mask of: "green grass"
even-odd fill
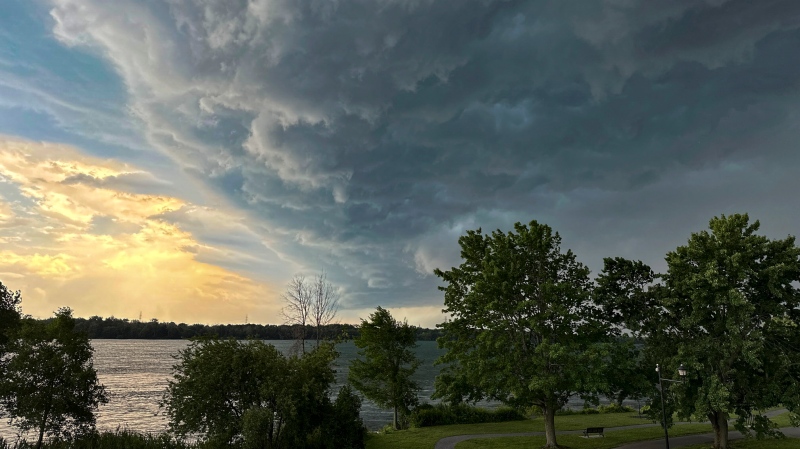
[[[779,440],[775,439],[763,440],[740,440],[732,441],[728,444],[730,449],[797,449],[800,444],[797,438],[789,438]],[[681,449],[709,449],[712,447],[708,444],[687,446]]]
[[[544,431],[544,420],[540,417],[532,420],[495,423],[454,425],[416,428],[384,434],[371,434],[367,441],[367,449],[432,449],[439,439],[450,436],[468,434],[513,433]],[[613,427],[651,423],[651,421],[634,417],[629,413],[616,413],[612,414],[576,415],[555,416],[556,430],[580,430],[589,427]]]
[[[792,425],[789,418],[789,412],[785,412],[770,419],[778,425],[778,427],[792,427]]]
[[[640,424],[651,424],[649,420],[637,418],[627,413],[613,414],[577,415],[556,416],[556,430],[580,430],[589,427],[606,427],[606,437],[586,439],[575,435],[559,435],[557,439],[560,445],[577,449],[587,448],[596,449],[612,448],[629,442],[663,438],[663,430],[659,427],[615,431],[609,428]],[[450,436],[468,434],[516,433],[544,431],[544,422],[542,418],[532,420],[495,423],[441,426],[412,429],[384,434],[371,434],[367,441],[367,449],[432,449],[439,439]],[[476,439],[460,443],[456,449],[526,448],[543,446],[545,441],[543,437],[513,437],[493,439]],[[690,424],[679,424],[670,428],[670,436],[677,436],[711,432],[710,424],[705,422]],[[772,419],[781,427],[790,426],[788,414],[784,413]],[[771,446],[767,449],[783,449],[785,446]],[[797,447],[797,441],[793,441],[793,448]],[[761,446],[752,446],[756,449],[761,449]],[[741,449],[751,449],[749,446]]]
[[[663,438],[663,431],[659,426],[650,428],[630,429],[616,431],[606,428],[605,437],[599,438],[583,438],[579,435],[557,435],[558,444],[567,448],[576,449],[611,449],[630,442]],[[535,436],[533,437],[516,437],[469,440],[456,445],[456,449],[527,449],[544,446],[546,441],[544,436]],[[708,432],[709,428],[708,424],[683,424],[674,426],[670,430],[670,436],[681,436]]]

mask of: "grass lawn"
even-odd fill
[[[729,443],[729,447],[732,449],[797,449],[800,445],[800,440],[793,438],[786,438],[788,439],[774,440],[776,439],[766,440],[737,440]],[[707,444],[688,446],[681,449],[709,449],[711,446]]]
[[[790,423],[789,414],[788,412],[785,412],[770,419],[774,422],[777,423],[778,427],[792,427],[792,424]]]
[[[606,437],[586,439],[576,435],[561,435],[557,437],[559,444],[570,448],[581,449],[606,449],[615,447],[628,442],[663,438],[663,430],[659,427],[623,430],[615,431],[609,428],[641,424],[651,424],[649,420],[637,418],[627,413],[616,414],[576,415],[556,416],[556,430],[580,430],[589,427],[606,427]],[[468,434],[513,433],[544,431],[544,420],[540,417],[533,420],[478,424],[457,425],[417,428],[384,434],[371,434],[367,441],[366,449],[432,449],[439,439],[450,436]],[[544,436],[540,437],[513,437],[493,439],[478,439],[466,441],[457,445],[457,449],[506,449],[540,447],[544,445]],[[710,423],[676,424],[670,430],[670,436],[677,436],[711,432]],[[789,445],[784,447],[784,440],[767,440],[767,442],[752,442],[770,446],[741,446],[741,449],[779,449],[800,447],[797,440],[789,440]],[[790,426],[788,412],[772,418],[781,427]]]
[[[583,438],[579,435],[557,435],[558,445],[574,449],[610,449],[630,442],[663,438],[663,430],[659,427],[632,429],[615,431],[607,428],[604,438]],[[533,437],[517,437],[486,439],[478,439],[470,440],[457,444],[456,449],[527,449],[545,446],[545,436],[535,436]],[[669,432],[671,437],[685,435],[701,433],[707,433],[710,429],[709,424],[685,424],[672,427]]]
[[[371,434],[367,441],[366,449],[432,449],[438,440],[448,436],[468,434],[513,433],[544,431],[544,419],[540,417],[532,420],[516,421],[497,423],[455,425],[416,428],[384,434]],[[634,417],[629,413],[616,413],[610,414],[556,416],[556,430],[579,430],[588,427],[613,427],[643,424],[650,424],[651,421]]]

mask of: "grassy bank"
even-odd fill
[[[590,427],[606,427],[605,438],[582,439],[579,435],[558,435],[558,443],[573,449],[609,449],[631,442],[663,438],[663,430],[657,426],[645,428],[618,430],[612,428],[632,425],[651,424],[649,420],[637,418],[631,414],[617,413],[613,414],[578,415],[555,416],[557,431],[580,430]],[[456,435],[506,433],[544,432],[544,422],[542,418],[530,420],[496,423],[442,426],[410,429],[383,434],[371,434],[367,441],[367,449],[432,449],[437,441],[442,438]],[[508,449],[540,447],[546,443],[543,436],[528,436],[470,440],[458,444],[457,449]],[[678,436],[707,433],[711,432],[710,423],[677,424],[670,429],[670,436]],[[742,449],[779,449],[799,447],[797,440],[789,440],[790,446],[782,446],[782,440],[768,440],[777,444],[772,446],[743,446]],[[780,427],[789,426],[788,413],[772,418]]]
[[[384,434],[371,434],[367,441],[367,449],[432,449],[439,439],[450,436],[468,434],[515,433],[544,431],[544,421],[541,417],[531,420],[496,423],[454,425],[420,428],[416,428]],[[632,425],[649,424],[648,420],[637,418],[628,413],[616,413],[612,414],[576,415],[556,416],[556,429],[560,431],[565,430],[580,430],[589,427],[615,427]]]
[[[569,435],[559,435],[557,438],[559,445],[573,449],[611,449],[630,442],[663,438],[663,430],[659,427],[620,430],[606,429],[605,437],[599,438],[582,438],[579,434]],[[533,437],[514,437],[490,439],[475,439],[457,444],[456,449],[527,449],[544,446],[546,442],[544,436],[535,436]],[[677,425],[670,429],[670,436],[681,436],[708,432],[710,428],[708,424],[696,423]]]
[[[800,441],[794,437],[781,440],[739,440],[730,442],[730,449],[797,449],[800,445]],[[710,445],[706,444],[699,445],[687,446],[681,449],[710,449]]]

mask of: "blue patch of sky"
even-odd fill
[[[100,52],[83,46],[69,47],[58,41],[52,31],[54,23],[49,14],[49,8],[42,2],[27,0],[0,0],[0,133],[32,140],[54,142],[72,145],[95,157],[121,160],[152,173],[160,179],[176,181],[185,180],[176,163],[147,143],[138,120],[129,113],[127,89],[122,79]],[[200,200],[192,195],[182,195],[191,200]]]
[[[57,41],[52,32],[53,21],[46,6],[40,2],[25,0],[0,0],[0,133],[31,139],[71,144],[99,157],[124,159],[136,163],[143,149],[147,154],[147,161],[163,164],[169,162],[168,158],[156,154],[144,140],[135,119],[128,113],[126,87],[112,66],[98,53],[94,53],[83,47],[68,47]]]
[[[97,55],[87,52],[82,48],[73,48],[64,46],[56,40],[51,31],[53,23],[48,11],[39,3],[26,0],[18,1],[3,1],[0,11],[0,57],[13,64],[9,71],[18,75],[35,77],[52,76],[53,85],[40,87],[47,90],[84,103],[111,109],[117,109],[124,104],[126,97],[125,87],[110,65]]]

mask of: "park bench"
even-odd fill
[[[595,434],[604,437],[604,428],[602,427],[590,427],[585,430],[584,429],[583,435],[588,439],[590,435]]]

